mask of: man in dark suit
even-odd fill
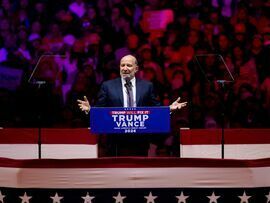
[[[153,89],[153,84],[147,81],[141,80],[135,77],[135,75],[138,70],[138,65],[137,60],[134,56],[130,55],[126,55],[121,59],[120,64],[120,73],[121,77],[116,79],[110,80],[103,83],[100,90],[97,102],[95,106],[100,107],[129,107],[152,106],[160,106],[160,102],[156,100],[156,98]],[[123,136],[119,135],[112,135],[115,137],[108,138],[110,144],[116,141],[118,149],[117,155],[125,155],[125,150],[123,150],[125,148],[129,150],[129,155],[142,155],[147,156],[148,142],[147,136],[141,136],[127,135]],[[89,112],[91,107],[86,97],[84,97],[84,100],[78,100],[78,104],[81,110],[87,113]],[[183,107],[186,106],[187,102],[180,102],[180,98],[179,98],[170,105],[170,110],[174,111]],[[121,154],[121,150],[124,152]]]

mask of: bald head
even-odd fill
[[[133,62],[137,67],[138,65],[138,63],[136,58],[132,55],[126,55],[122,57],[120,61],[120,65],[123,59],[124,60],[129,60]]]

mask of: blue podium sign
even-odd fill
[[[91,132],[96,133],[116,133],[120,134],[125,133],[166,133],[170,132],[170,111],[169,107],[139,107],[129,108],[119,107],[121,108],[112,107],[108,108],[104,107],[91,107],[90,114],[90,122]]]

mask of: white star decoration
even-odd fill
[[[179,194],[174,197],[177,199],[177,203],[188,203],[192,197],[191,195],[185,195],[183,191],[182,192],[180,188]],[[27,195],[27,192],[24,192],[23,196],[19,196],[19,198],[16,194],[15,197],[20,199],[20,203],[30,203],[36,199],[31,196]],[[205,196],[209,199],[209,203],[218,203],[218,201],[222,201],[222,195],[220,196],[216,195],[214,190],[210,196]],[[247,195],[245,191],[246,190],[244,190],[242,195],[238,196],[239,200],[239,203],[249,203],[251,197],[252,198],[253,196],[251,195]],[[124,199],[126,202],[127,196],[123,196],[120,191],[118,191],[117,196],[112,196],[115,202],[113,203],[124,203]],[[91,196],[88,191],[85,195],[80,197],[84,200],[83,203],[93,203],[92,201],[97,197],[93,196]],[[152,192],[148,192],[150,193],[146,196],[143,197],[146,199],[146,203],[155,203],[156,199],[160,197],[158,196],[153,196]],[[54,196],[50,196],[51,200],[52,198],[52,203],[61,203],[62,199],[64,199],[64,196],[59,196],[57,192],[56,192]],[[264,198],[264,202],[266,203],[270,203],[270,191],[269,189],[268,193],[269,194],[265,193],[260,196],[260,198]],[[0,203],[6,203],[7,199],[7,194],[3,194],[1,190],[0,191]],[[254,199],[255,197],[258,194],[254,194],[254,195]],[[221,200],[217,200],[220,199],[221,197]]]
[[[84,203],[92,203],[92,201],[90,201],[96,197],[94,196],[90,196],[88,192],[87,192],[86,196],[80,198],[84,199]]]
[[[270,201],[270,190],[268,194],[269,195],[265,195],[267,199],[267,202],[265,203],[269,203]]]
[[[155,203],[155,199],[159,196],[153,196],[151,191],[148,196],[144,196],[145,199],[147,199],[147,203]]]
[[[217,199],[221,197],[220,196],[216,196],[214,192],[213,192],[211,196],[207,196],[209,199],[209,203],[217,203]]]
[[[176,196],[177,200],[178,198],[178,203],[186,203],[186,199],[190,197],[189,196],[185,196],[182,190],[181,193],[179,196]]]
[[[114,200],[115,198],[115,203],[123,203],[123,200],[127,197],[125,196],[121,196],[121,194],[119,191],[117,196],[113,196]]]
[[[5,194],[4,196],[0,190],[0,202],[3,203],[4,203],[4,202]]]
[[[27,196],[27,195],[26,191],[23,196],[19,196],[20,199],[22,200],[21,203],[29,203],[29,200],[33,197],[31,196]]]
[[[63,197],[62,196],[58,196],[58,194],[56,191],[55,196],[52,196],[49,198],[53,199],[53,203],[61,203],[61,199],[63,199]]]
[[[239,203],[248,203],[248,199],[253,196],[247,196],[245,192],[245,190],[242,196],[238,196],[241,200],[241,202]]]

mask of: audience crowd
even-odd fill
[[[270,105],[270,0],[155,0],[59,0],[55,1],[43,0],[2,0],[0,7],[0,66],[23,71],[20,84],[16,89],[0,88],[0,127],[88,127],[88,117],[79,111],[76,100],[86,95],[93,105],[102,82],[119,76],[119,60],[123,55],[131,54],[137,57],[140,66],[137,76],[153,82],[157,96],[163,105],[167,105],[180,96],[182,101],[188,101],[188,106],[172,115],[172,126],[177,128],[181,127],[198,128],[219,128],[223,125],[227,128],[269,128]],[[46,81],[46,84],[34,84],[38,80]],[[223,79],[226,83],[219,83]],[[33,70],[34,74],[30,77]]]

